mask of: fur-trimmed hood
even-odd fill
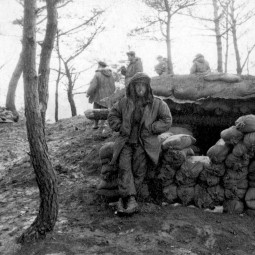
[[[147,86],[147,90],[145,96],[145,100],[147,103],[151,103],[153,100],[153,95],[152,90],[150,85],[151,79],[148,75],[142,72],[138,72],[132,77],[127,85],[126,90],[126,96],[134,101],[136,99],[135,84],[136,83],[140,81],[146,84]]]

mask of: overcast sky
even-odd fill
[[[166,46],[164,42],[159,42],[144,40],[140,38],[131,38],[127,35],[130,30],[141,24],[140,17],[149,11],[137,0],[76,0],[68,8],[61,10],[60,16],[62,19],[58,25],[63,28],[70,25],[74,17],[80,17],[85,15],[87,11],[96,6],[112,6],[107,11],[104,21],[107,30],[99,36],[95,42],[79,59],[77,69],[81,70],[96,63],[99,59],[106,61],[110,64],[114,64],[120,60],[127,59],[126,52],[130,49],[136,51],[137,55],[142,58],[145,72],[152,76],[155,76],[154,67],[156,63],[156,56],[161,55],[166,56]],[[188,74],[194,55],[199,52],[203,54],[210,63],[212,69],[217,69],[217,63],[215,38],[206,35],[212,34],[203,26],[198,22],[182,16],[174,18],[172,34],[173,38],[172,49],[174,68],[175,74]],[[23,13],[22,7],[14,0],[0,0],[0,66],[4,64],[4,66],[0,72],[1,83],[0,90],[0,106],[4,106],[8,83],[20,53],[21,47],[20,41],[22,32],[20,27],[11,23],[17,18],[22,17]],[[255,31],[250,31],[248,36],[242,38],[239,45],[242,55],[246,52],[248,46],[255,42]],[[53,119],[54,105],[54,74],[52,73],[50,86],[49,111],[47,112],[48,118]],[[88,103],[85,95],[75,96],[78,113],[82,115],[85,109],[91,107]],[[66,117],[66,111],[70,112],[64,89],[62,88],[60,107],[60,116]],[[82,76],[78,82],[77,86],[88,84],[94,73],[94,68]],[[22,79],[17,90],[17,108],[23,106],[23,96]],[[235,73],[235,64],[233,51],[231,51],[230,73]],[[202,10],[203,14],[209,17],[212,15],[212,9],[207,8]],[[254,20],[248,24],[248,29],[253,28]],[[255,52],[251,56],[251,63],[254,60]],[[255,74],[254,67],[249,73]],[[70,18],[63,19],[68,14]],[[52,63],[54,66],[55,61],[53,57]],[[251,5],[253,7],[255,3],[253,1]],[[84,91],[84,87],[80,89]]]

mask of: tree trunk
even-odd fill
[[[241,75],[242,71],[241,64],[240,56],[238,47],[237,38],[236,23],[234,7],[234,3],[232,0],[231,5],[231,12],[230,17],[231,15],[232,28],[231,26],[232,31],[233,41],[235,53],[236,61],[236,66],[237,74],[240,75]]]
[[[77,112],[74,99],[73,94],[73,84],[74,86],[71,75],[68,65],[67,61],[66,63],[65,61],[64,63],[66,74],[68,81],[68,87],[67,92],[68,100],[70,105],[72,117],[77,116]]]
[[[226,8],[226,37],[225,41],[226,45],[225,56],[225,65],[224,70],[225,68],[224,72],[227,73],[228,71],[228,61],[229,45],[229,30],[228,32],[229,26],[229,10],[228,12],[229,8],[227,3]]]
[[[70,90],[68,88],[68,94],[67,92],[68,96],[68,100],[70,105],[72,117],[77,116],[77,112],[74,99],[73,97],[73,93],[71,87]]]
[[[12,111],[14,115],[18,117],[19,115],[16,109],[15,102],[15,97],[17,86],[23,70],[23,54],[21,51],[17,64],[13,73],[11,79],[9,83],[7,95],[6,102],[6,109]]]
[[[60,73],[59,73],[56,81],[56,85],[55,96],[55,122],[58,122],[59,118],[58,120],[58,107],[59,109],[58,96],[59,85],[60,77]]]
[[[47,10],[47,24],[45,36],[42,46],[42,48],[40,57],[39,72],[38,70],[39,76],[39,95],[40,109],[42,117],[43,124],[45,125],[45,117],[47,108],[48,100],[48,86],[50,70],[50,64],[51,56],[54,44],[55,37],[57,30],[57,17],[56,2],[58,1],[52,0],[46,0]]]
[[[59,49],[59,37],[58,32],[57,30],[57,34],[56,41],[57,45],[56,45],[58,56],[58,64],[59,66],[58,70],[58,74],[56,82],[55,99],[55,122],[58,122],[58,96],[59,86],[61,71],[61,61]]]
[[[171,26],[171,21],[170,14],[168,14],[167,29],[166,33],[167,37],[166,39],[167,49],[167,60],[168,66],[167,64],[168,74],[174,74],[173,69],[172,57],[171,48],[171,36],[170,31],[171,29],[170,24]]]
[[[36,0],[24,0],[24,21],[23,38],[24,66],[23,70],[24,86],[24,93],[25,109],[27,132],[28,139],[30,147],[30,151],[31,161],[35,172],[36,178],[40,193],[40,205],[38,214],[35,220],[29,228],[16,240],[21,243],[33,241],[41,237],[45,237],[47,232],[52,231],[57,220],[58,210],[58,202],[57,183],[56,176],[49,158],[44,132],[44,129],[39,107],[38,82],[38,77],[36,71],[36,32],[35,34],[36,26]]]
[[[216,36],[217,54],[217,68],[218,72],[223,72],[222,57],[222,45],[220,29],[220,18],[218,12],[219,6],[218,8],[217,2],[216,0],[212,0],[214,9],[214,22],[215,26],[214,28]]]

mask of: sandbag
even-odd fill
[[[208,187],[207,190],[208,193],[213,201],[213,203],[216,207],[216,205],[220,205],[224,200],[224,188],[219,185],[215,185],[217,186]]]
[[[204,166],[204,171],[206,171],[210,173],[211,175],[220,177],[224,175],[225,171],[225,165],[222,163],[217,164],[213,163],[211,163]]]
[[[249,181],[251,180],[248,181],[249,187],[250,188],[255,188],[255,181]]]
[[[223,178],[223,185],[225,189],[235,189],[233,188],[247,189],[249,187],[248,180],[246,179],[247,178],[238,180],[236,179],[232,179],[228,177],[230,176],[226,175]]]
[[[225,163],[226,167],[227,167],[234,170],[238,170],[248,166],[249,164],[249,158],[247,157],[236,157],[234,154],[230,153],[227,157],[225,161]]]
[[[111,159],[113,154],[113,152],[114,142],[109,142],[105,143],[100,149],[99,152],[99,156],[101,160],[106,159]]]
[[[228,82],[229,83],[233,83],[240,82],[242,80],[241,77],[235,74],[225,74],[225,73],[220,76],[220,81]]]
[[[169,132],[173,133],[175,135],[180,134],[184,134],[189,135],[193,137],[193,135],[192,131],[191,131],[188,129],[184,127],[172,126],[171,128],[170,126]]]
[[[236,126],[231,126],[230,128],[223,130],[220,134],[221,138],[227,143],[235,145],[236,144],[240,141],[241,141],[244,135],[243,134],[243,133],[238,130],[237,130]]]
[[[181,150],[190,146],[196,142],[196,139],[193,137],[189,135],[186,135],[180,134],[178,135],[174,135],[166,139],[162,144],[162,149],[165,150],[169,149],[170,148],[174,149]]]
[[[235,188],[231,189],[225,189],[225,197],[228,199],[232,200],[236,200],[243,199],[245,196],[247,189],[240,189]]]
[[[249,172],[248,175],[248,180],[253,181],[255,182],[255,172]]]
[[[255,173],[255,160],[252,160],[250,163],[250,164],[248,168],[249,173]]]
[[[157,178],[162,181],[161,182],[163,187],[167,186],[173,183],[174,181],[174,177],[176,172],[177,171],[173,169],[170,165],[166,164],[162,164],[161,168],[160,169],[159,174]]]
[[[238,118],[235,122],[237,129],[244,133],[248,133],[255,132],[255,115],[251,114],[243,116],[242,116]]]
[[[196,178],[188,176],[190,175],[185,172],[186,171],[177,170],[175,178],[175,180],[178,185],[182,185],[191,187],[196,185]]]
[[[251,132],[253,133],[249,133],[245,134],[243,141],[246,147],[249,149],[254,151],[255,149],[255,132]]]
[[[246,193],[245,197],[245,201],[248,208],[253,209],[255,209],[255,188],[249,188]]]
[[[154,95],[159,96],[161,96],[168,97],[172,95],[172,89],[171,80],[168,75],[164,76],[160,75],[162,76],[153,77],[151,80],[151,87]]]
[[[177,195],[180,200],[181,200],[182,204],[186,206],[192,202],[194,198],[194,187],[180,186],[178,186],[177,189]]]
[[[202,170],[207,166],[210,165],[210,161],[209,157],[205,156],[190,156],[192,157],[188,157],[184,163],[182,165],[180,170],[186,172],[187,174],[187,176],[189,176],[193,178],[197,178]]]
[[[240,82],[242,79],[238,75],[232,74],[220,73],[214,72],[210,72],[212,73],[209,73],[204,76],[204,80],[209,81],[222,81],[230,83]]]
[[[181,165],[185,162],[186,158],[186,156],[184,152],[183,154],[180,150],[176,150],[168,149],[168,150],[163,152],[163,158],[167,163],[168,164],[175,169],[179,169]]]
[[[208,186],[213,186],[218,185],[220,181],[220,177],[213,175],[206,171],[202,171],[199,176],[199,180]]]
[[[237,157],[241,157],[248,153],[248,149],[245,144],[241,141],[239,143],[235,145],[232,151],[232,154]]]
[[[225,212],[231,214],[240,214],[242,213],[244,209],[244,205],[242,201],[238,200],[225,200],[223,204],[223,212]]]
[[[167,202],[172,203],[178,198],[177,193],[177,186],[174,184],[172,184],[166,187],[164,187],[163,192],[165,199],[166,197]]]
[[[220,163],[224,161],[229,153],[230,149],[230,146],[226,144],[224,140],[222,139],[220,139],[216,144],[209,148],[206,155],[210,158],[212,162],[216,163]]]
[[[165,132],[161,134],[158,136],[160,140],[161,145],[165,140],[173,135],[173,133],[169,131],[168,131],[166,132]]]
[[[209,193],[208,193],[206,188],[199,185],[196,185],[194,191],[194,203],[197,207],[202,208],[208,208],[212,209],[214,208],[213,201]]]
[[[180,167],[185,161],[187,157],[188,156],[192,156],[194,155],[194,151],[189,147],[182,150],[175,150],[169,149],[163,153],[163,159],[172,167],[177,170],[177,169],[181,168]]]
[[[231,169],[227,169],[226,172],[225,176],[224,176],[225,178],[229,177],[229,179],[238,180],[248,179],[247,178],[248,172],[248,168],[246,167],[244,167],[242,168],[237,171]]]

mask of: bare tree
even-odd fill
[[[59,69],[58,73],[60,76],[60,73],[65,76],[67,81],[66,84],[67,95],[68,101],[70,105],[71,111],[71,116],[76,116],[77,112],[75,103],[74,98],[74,88],[77,80],[82,71],[76,71],[75,65],[74,61],[90,46],[98,34],[99,35],[106,28],[101,24],[99,19],[104,12],[103,10],[97,9],[92,9],[92,15],[84,21],[78,25],[64,31],[59,31],[57,37],[58,45],[57,50],[58,58],[62,60],[63,66],[63,70]],[[77,33],[79,33],[82,35],[82,39],[76,39],[81,42],[79,44],[74,51],[70,52],[68,56],[63,56],[66,55],[63,50],[60,49],[64,47],[64,40],[69,36]],[[74,48],[73,44],[71,48]],[[62,45],[63,47],[59,47]]]
[[[21,243],[32,241],[45,236],[48,232],[52,231],[57,220],[58,212],[58,197],[56,176],[49,158],[44,131],[44,127],[39,107],[38,80],[36,69],[36,7],[36,0],[24,0],[24,18],[23,41],[23,60],[25,64],[23,66],[24,92],[26,122],[28,139],[30,147],[30,155],[40,193],[40,205],[38,215],[30,227],[16,240]],[[48,4],[52,0],[47,0]]]
[[[45,10],[47,10],[49,4],[43,5],[42,7],[37,8],[36,13],[37,20],[36,23],[37,27],[47,19],[47,25],[44,42],[41,44],[42,46],[41,56],[42,60],[47,62],[51,53],[52,49],[53,43],[49,38],[55,33],[57,20],[56,14],[55,5],[58,4],[57,8],[63,8],[73,0],[53,0],[50,4],[54,5],[54,9],[51,14],[47,17],[44,13]],[[23,65],[22,52],[21,52],[17,63],[9,83],[6,101],[6,108],[14,113],[18,118],[18,113],[16,110],[15,101],[15,97],[17,86],[23,70]],[[49,69],[43,70],[41,65],[38,72],[43,74],[39,76],[40,78],[40,87],[39,85],[40,93],[40,99],[42,107],[42,115],[45,120],[45,112],[47,108],[48,94],[47,90],[49,77]],[[23,18],[19,18],[15,20],[14,19],[13,23],[22,27],[24,22]],[[24,0],[17,0],[18,3],[24,8]],[[45,2],[45,0],[42,1]]]
[[[172,37],[171,33],[172,29],[171,25],[173,20],[174,16],[181,13],[186,9],[193,6],[197,3],[197,0],[142,0],[145,4],[155,11],[154,15],[149,17],[145,17],[145,21],[146,25],[142,27],[138,27],[131,32],[132,35],[139,33],[148,33],[152,27],[158,26],[166,44],[167,51],[168,69],[169,75],[174,73],[173,67],[172,54],[172,47],[171,43]],[[155,39],[154,35],[151,39]]]
[[[189,16],[200,21],[202,21],[203,26],[209,31],[213,31],[213,34],[209,34],[209,36],[215,36],[216,41],[217,61],[217,71],[219,72],[223,72],[223,48],[222,39],[227,32],[228,32],[222,24],[225,19],[224,18],[224,12],[225,14],[223,3],[219,4],[219,0],[209,0],[207,1],[199,1],[199,5],[203,8],[211,8],[212,6],[212,16],[210,17],[206,16],[202,14],[195,14],[191,11],[189,11],[188,16]]]
[[[18,118],[19,115],[16,109],[15,101],[15,97],[17,86],[23,70],[23,52],[21,52],[17,63],[13,73],[12,75],[8,86],[8,90],[6,100],[6,108],[9,110]]]
[[[229,18],[231,31],[232,32],[233,42],[236,60],[236,70],[238,75],[242,74],[244,68],[249,58],[249,56],[253,50],[255,46],[255,43],[249,48],[247,54],[243,63],[241,63],[241,59],[240,54],[238,43],[238,27],[239,27],[245,23],[253,17],[254,17],[255,13],[254,9],[251,9],[247,10],[247,2],[233,0],[229,0],[229,7],[230,9],[229,14],[230,20]]]
[[[42,45],[38,75],[39,75],[39,82],[38,86],[39,92],[39,97],[40,109],[42,117],[43,124],[45,124],[45,117],[47,108],[48,100],[48,88],[50,69],[50,64],[51,56],[54,45],[55,37],[57,30],[57,12],[56,5],[57,1],[55,0],[46,0],[47,16],[47,23],[45,35]]]

